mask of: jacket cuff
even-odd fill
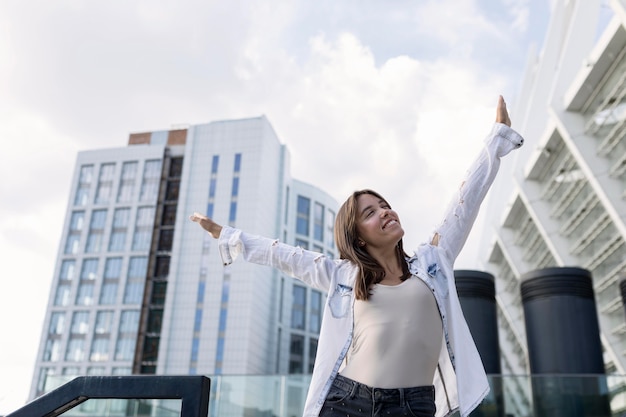
[[[238,233],[237,235],[238,230],[233,228],[229,226],[223,226],[218,239],[218,248],[223,265],[226,266],[232,264],[234,260],[238,254],[237,249],[237,245],[231,245],[231,241],[236,242],[239,238]]]
[[[491,132],[487,139],[487,145],[495,145],[496,155],[499,157],[503,157],[513,150],[519,148],[523,145],[524,141],[523,137],[517,132],[510,127],[502,123],[495,123],[492,128]]]

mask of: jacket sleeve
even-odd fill
[[[273,267],[322,291],[328,291],[332,277],[336,272],[341,262],[330,259],[323,254],[284,244],[275,239],[271,239],[246,233],[233,227],[224,226],[218,240],[219,253],[225,266],[229,265],[240,255],[249,262]]]
[[[464,179],[449,205],[442,223],[435,229],[431,242],[435,245],[440,246],[451,260],[455,260],[463,247],[468,237],[479,210],[481,204],[494,180],[500,165],[500,158],[506,155],[513,150],[522,146],[524,140],[518,133],[505,124],[495,123],[490,133],[485,140],[485,145],[478,157],[466,173]]]

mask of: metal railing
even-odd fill
[[[77,377],[55,389],[35,399],[21,408],[5,417],[56,417],[62,414],[69,415],[112,415],[97,411],[85,413],[72,414],[72,410],[89,400],[98,399],[133,399],[180,400],[179,410],[175,414],[181,417],[207,417],[209,405],[210,387],[210,379],[205,376],[165,376],[144,375],[140,376],[83,376]],[[152,409],[144,414],[155,416],[154,410]],[[126,412],[122,415],[140,415]]]

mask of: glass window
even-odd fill
[[[236,201],[232,201],[230,204],[229,219],[229,221],[231,224],[235,222],[236,218],[237,207],[237,203]]]
[[[170,257],[168,256],[158,256],[156,259],[155,277],[166,277],[169,275]]]
[[[62,370],[62,375],[67,376],[75,376],[79,375],[80,371],[80,368],[78,367],[64,367]]]
[[[78,253],[78,251],[80,240],[80,236],[83,229],[84,223],[84,211],[76,211],[72,213],[70,220],[70,225],[65,247],[63,252],[66,254],[74,254]]]
[[[177,201],[179,196],[180,188],[180,180],[170,180],[167,184],[165,199],[167,201]]]
[[[163,206],[163,211],[161,223],[163,225],[172,225],[172,227],[175,223],[177,206],[174,204],[167,204]]]
[[[81,280],[92,280],[96,279],[96,274],[98,266],[98,259],[92,258],[88,259],[84,259],[81,272]]]
[[[147,271],[148,259],[147,257],[131,257],[129,263],[128,278],[136,278],[145,279]]]
[[[123,299],[124,304],[141,304],[143,297],[144,285],[143,281],[127,281],[124,294],[124,301]]]
[[[211,168],[211,174],[216,174],[218,169],[219,161],[219,155],[213,155],[212,159]]]
[[[313,372],[313,368],[315,363],[316,354],[317,352],[318,340],[312,337],[309,341],[309,368],[308,372],[311,373]]]
[[[285,206],[284,221],[285,225],[286,225],[288,221],[289,205],[290,201],[289,203],[290,190],[289,186],[286,187],[285,196]]]
[[[289,373],[292,374],[299,374],[303,373],[304,365],[304,336],[295,334],[292,334],[290,340],[290,350]]]
[[[116,257],[114,258],[109,258],[106,260],[104,274],[104,279],[119,279],[121,275],[122,259],[121,257]]]
[[[136,337],[139,315],[139,311],[123,311],[120,322],[120,333],[116,345],[114,357],[115,360],[133,360],[136,341]]]
[[[85,341],[82,337],[80,338],[69,338],[65,358],[66,361],[74,361],[79,362],[84,360],[85,354],[84,347]]]
[[[145,162],[142,182],[140,194],[140,201],[156,201],[158,195],[159,185],[161,174],[161,160],[150,160]]]
[[[293,285],[292,296],[293,294],[292,312],[291,327],[297,329],[304,329],[305,327],[306,294],[306,288],[302,286],[298,285]]]
[[[113,311],[104,310],[97,312],[96,319],[94,331],[95,334],[110,334],[112,329],[114,315]]]
[[[302,239],[296,238],[295,241],[295,245],[303,249],[308,250],[309,245],[308,241]]]
[[[167,282],[163,281],[154,281],[153,284],[152,289],[151,304],[156,305],[164,305],[166,296]]]
[[[324,214],[325,210],[324,206],[316,202],[314,205],[314,239],[319,240],[317,241],[323,242],[324,222]]]
[[[182,175],[183,163],[183,159],[182,157],[178,157],[176,158],[171,158],[170,163],[170,169],[169,176],[172,177],[179,177]]]
[[[216,178],[212,178],[210,179],[209,192],[209,198],[214,198],[216,190]]]
[[[109,163],[105,164],[102,164],[100,168],[100,172],[98,181],[98,185],[96,190],[95,203],[98,204],[105,204],[109,203],[111,196],[113,188],[113,183],[115,167],[115,163]]]
[[[114,215],[113,222],[109,244],[109,251],[114,252],[119,252],[124,251],[128,225],[130,214],[130,208],[121,208],[115,210]]]
[[[130,208],[119,208],[114,211],[113,224],[113,229],[122,228],[127,229],[130,218]]]
[[[85,165],[81,167],[79,177],[79,182],[76,193],[74,201],[74,205],[79,206],[84,206],[88,203],[89,199],[89,192],[93,179],[93,165]]]
[[[308,235],[309,233],[310,204],[310,199],[302,196],[298,196],[297,201],[297,208],[296,229],[296,233],[303,235]]]
[[[129,263],[128,278],[126,284],[124,295],[124,304],[141,304],[143,297],[144,287],[147,271],[148,257],[132,257]]]
[[[75,273],[75,264],[76,264],[75,260],[64,260],[61,265],[59,277],[60,280],[64,280],[69,281],[73,280]]]
[[[84,218],[85,212],[83,211],[73,211],[70,220],[70,232],[79,232],[83,230],[84,222]]]
[[[117,375],[122,375],[120,376],[127,375],[131,375],[132,373],[132,368],[128,367],[113,367],[112,370],[112,375],[116,376]],[[125,408],[122,410],[125,411]]]
[[[311,290],[311,303],[309,319],[309,323],[310,331],[318,333],[320,330],[321,321],[322,313],[322,294],[316,290]]]
[[[234,168],[234,172],[240,172],[241,170],[241,163],[242,155],[241,153],[237,153],[236,155],[235,153]]]
[[[121,273],[122,259],[120,256],[115,258],[107,258],[105,266],[104,277],[100,293],[100,297],[99,304],[104,305],[108,305],[115,304],[117,300],[117,292]]]
[[[92,214],[88,236],[85,251],[88,253],[95,253],[100,251],[103,239],[107,213],[107,210],[94,210]]]
[[[46,344],[43,355],[43,361],[49,361],[54,362],[60,359],[60,339],[47,339]]]
[[[331,210],[327,210],[328,218],[326,224],[327,230],[326,239],[326,243],[327,247],[332,248],[334,248],[334,230],[335,216],[335,212]]]
[[[132,249],[134,251],[146,251],[150,249],[151,239],[151,230],[142,230],[137,227],[133,236]]]
[[[139,316],[139,311],[135,310],[125,310],[127,311],[122,311],[120,320],[120,324],[119,329],[120,333],[136,333],[138,328]]]
[[[138,161],[130,161],[128,162],[124,162],[122,166],[121,179],[124,180],[134,180],[136,177],[138,165]]]
[[[116,346],[115,355],[114,359],[118,361],[123,360],[129,361],[133,360],[136,341],[136,337],[129,337],[126,336],[118,338]]]
[[[103,230],[105,226],[107,213],[107,210],[94,210],[92,214],[90,226],[90,230]]]
[[[109,360],[109,354],[108,350],[109,346],[109,338],[96,338],[92,341],[92,345],[89,359],[93,362],[105,361]]]
[[[50,321],[48,333],[51,334],[60,335],[64,333],[65,313],[63,312],[53,312],[50,317]]]
[[[136,180],[136,175],[138,167],[138,163],[135,161],[130,162],[124,162],[122,166],[122,170],[120,184],[117,198],[117,202],[129,202],[133,200]]]
[[[40,372],[39,377],[37,384],[37,392],[39,393],[43,393],[44,391],[48,391],[51,389],[47,388],[47,383],[48,377],[53,377],[55,374],[55,368],[42,368]]]
[[[93,297],[94,289],[94,285],[93,281],[81,281],[78,288],[76,298],[75,304],[85,306],[92,305],[94,301]]]
[[[89,325],[89,311],[78,311],[73,313],[71,326],[70,331],[71,334],[87,334]]]
[[[159,237],[158,250],[161,251],[167,251],[165,252],[171,251],[173,242],[174,230],[172,229],[162,229],[160,232]]]
[[[144,341],[143,352],[143,360],[151,362],[156,361],[158,356],[159,337],[153,336],[147,336]]]
[[[106,374],[106,368],[104,367],[88,367],[87,370],[87,375],[90,376],[105,376]]]
[[[107,281],[105,280],[102,285],[100,294],[99,305],[111,305],[116,304],[117,300],[117,295],[119,283],[116,281]]]
[[[150,249],[151,240],[154,221],[154,207],[141,207],[137,210],[136,223],[132,246],[132,250],[137,251],[145,251]]]
[[[67,237],[66,245],[64,251],[65,254],[77,254],[78,252],[79,245],[80,241],[80,235],[72,234]]]
[[[74,205],[79,206],[83,206],[87,205],[89,198],[89,188],[78,187],[75,198]]]
[[[109,244],[109,249],[108,247],[109,252],[120,252],[124,251],[125,244],[126,238],[126,230],[116,230],[111,232]]]
[[[93,165],[82,165],[81,168],[79,178],[79,182],[82,184],[91,184],[93,180]]]
[[[238,196],[239,184],[239,177],[234,177],[232,182],[231,195],[232,197]]]
[[[161,331],[162,325],[163,309],[151,308],[149,313],[147,331],[149,333],[158,333]]]
[[[54,304],[56,306],[66,306],[69,304],[71,287],[67,284],[61,284],[57,286],[55,295]]]

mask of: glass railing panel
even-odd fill
[[[621,417],[626,416],[626,375],[621,375],[509,375],[505,376],[489,376],[491,391],[480,406],[472,413],[471,417]],[[311,375],[221,376],[206,375],[212,380],[209,398],[209,417],[288,417],[301,416]],[[167,417],[180,415],[180,400],[95,400],[91,399],[66,413],[62,416],[81,417],[115,417],[119,416],[142,417]],[[57,387],[63,378],[57,378],[50,381],[50,386]]]
[[[90,399],[62,414],[63,417],[179,417],[181,412],[182,400],[164,400],[110,399]]]

